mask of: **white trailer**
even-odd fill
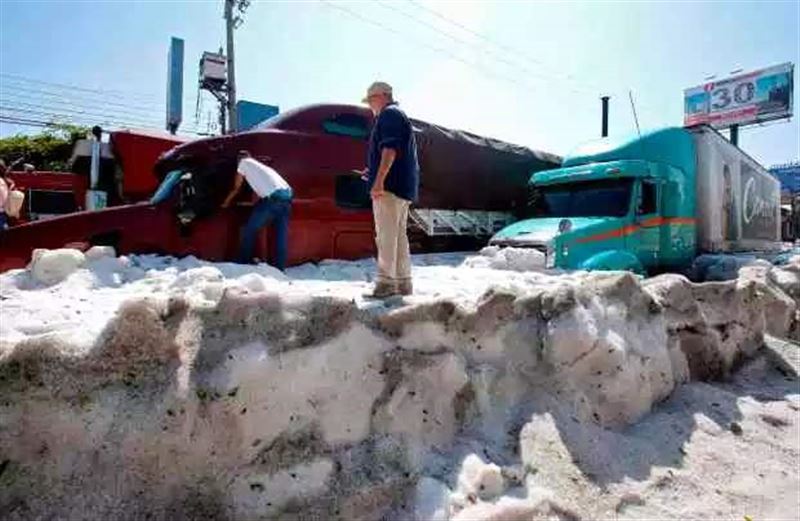
[[[696,150],[696,181],[697,243],[701,252],[710,253],[753,251],[773,251],[781,248],[780,182],[756,161],[708,125],[686,129],[692,133]]]

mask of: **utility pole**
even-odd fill
[[[238,25],[240,19],[234,16],[233,11],[237,0],[225,0],[225,5],[224,16],[226,24],[227,54],[227,79],[228,131],[233,132],[237,131],[236,98],[235,70],[234,53],[234,38],[233,34],[235,25]]]
[[[738,146],[739,129],[739,125],[738,124],[734,124],[730,126],[730,141],[734,146]]]

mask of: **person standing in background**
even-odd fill
[[[233,187],[222,204],[223,209],[229,207],[245,181],[259,198],[244,229],[237,261],[241,263],[250,263],[253,259],[253,250],[258,231],[271,222],[274,224],[275,236],[275,261],[274,266],[283,271],[286,266],[288,243],[288,226],[293,196],[292,188],[276,170],[252,158],[248,151],[240,151],[236,176]]]
[[[5,230],[8,226],[8,216],[6,212],[6,207],[10,193],[15,187],[14,183],[11,179],[7,177],[8,170],[4,161],[0,158],[0,230]]]
[[[376,235],[378,273],[371,297],[384,298],[397,294],[408,295],[413,292],[410,250],[407,232],[407,223],[410,204],[418,198],[419,170],[416,145],[411,122],[394,100],[392,86],[383,82],[375,82],[368,88],[366,97],[362,101],[368,104],[376,118],[370,135],[367,159],[367,177],[372,202]]]

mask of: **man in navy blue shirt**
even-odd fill
[[[406,226],[410,204],[416,201],[418,195],[419,169],[416,146],[411,122],[394,100],[391,86],[382,82],[375,82],[369,88],[363,102],[367,103],[375,115],[375,121],[370,135],[367,162],[367,175],[373,208],[378,256],[378,272],[374,289],[371,295],[376,298],[383,298],[397,294],[408,295],[412,293],[411,262],[409,245]]]

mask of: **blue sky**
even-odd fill
[[[632,90],[642,128],[682,124],[683,89],[699,84],[712,73],[722,77],[737,69],[748,70],[790,61],[800,64],[800,2],[483,2],[449,1],[334,2],[313,0],[284,2],[253,2],[236,34],[239,98],[279,105],[282,110],[307,103],[328,101],[357,103],[367,85],[376,78],[391,82],[403,107],[414,117],[562,154],[580,142],[599,136],[601,92],[611,94],[610,134],[621,135],[635,130],[628,94]],[[99,96],[97,102],[106,113],[117,106],[127,116],[163,122],[167,51],[170,35],[186,41],[185,120],[193,120],[198,60],[203,50],[216,50],[225,42],[221,0],[175,1],[0,1],[0,72],[35,79],[118,92]],[[800,126],[797,120],[741,130],[740,146],[767,165],[800,159]],[[0,123],[0,134],[16,133],[20,128]],[[21,88],[6,77],[0,87],[7,91]],[[214,106],[208,97],[203,104],[206,114]],[[797,87],[793,104],[800,109]]]

